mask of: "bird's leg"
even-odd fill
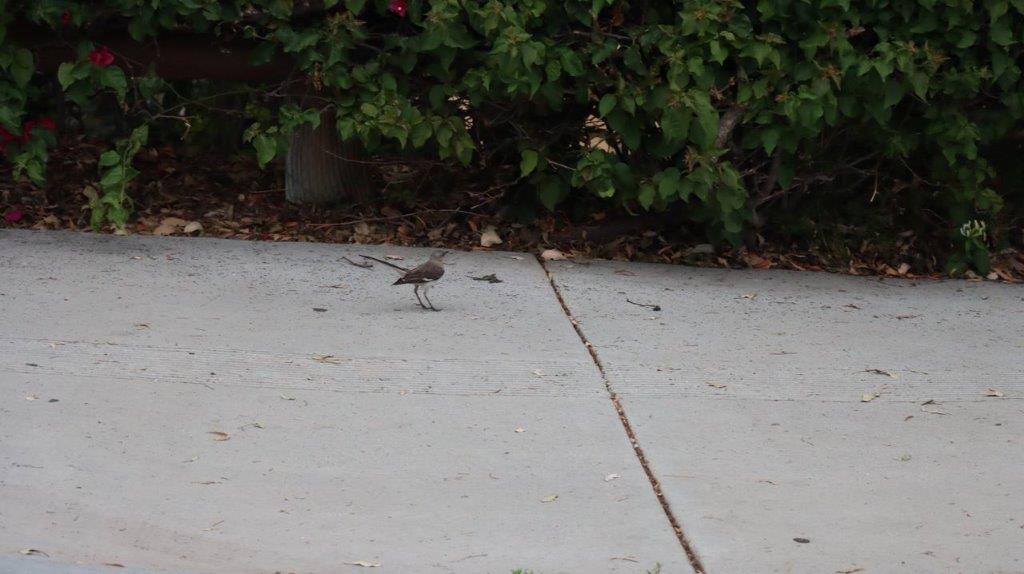
[[[414,294],[416,297],[419,304],[423,309],[427,309],[427,307],[425,306],[420,298],[418,291],[419,289],[419,285],[417,284],[415,285],[414,286]]]
[[[426,300],[428,304],[430,309],[434,311],[439,311],[440,309],[435,308],[427,295],[427,287],[425,287],[424,290],[423,296]]]

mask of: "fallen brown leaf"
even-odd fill
[[[480,235],[480,245],[483,247],[491,247],[495,245],[499,245],[504,242],[498,234],[494,226],[487,226]]]
[[[219,441],[226,441],[230,439],[230,435],[228,433],[221,431],[209,431],[208,434],[214,435],[212,440]]]

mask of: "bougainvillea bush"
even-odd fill
[[[158,131],[187,141],[194,127],[210,123],[203,93],[161,75],[164,67],[128,51],[127,42],[158,49],[184,40],[208,45],[212,57],[226,45],[245,55],[245,66],[286,65],[282,78],[232,79],[232,115],[245,121],[244,138],[264,165],[284,153],[291,130],[329,118],[342,139],[358,143],[368,152],[440,159],[445,168],[555,211],[569,205],[612,205],[628,213],[666,212],[718,242],[740,242],[764,228],[812,241],[869,222],[884,233],[928,233],[945,237],[950,268],[986,270],[989,251],[1020,241],[1021,142],[1024,137],[1024,0],[867,1],[821,0],[388,0],[256,1],[146,0],[0,2],[0,145],[14,175],[44,185],[47,150],[55,144],[53,119],[64,105],[92,114],[105,100],[115,100],[124,124],[105,132],[111,149],[99,159],[98,192],[92,203],[94,224],[123,224],[129,214],[133,155]]]

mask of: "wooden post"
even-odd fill
[[[361,148],[358,142],[342,142],[337,134],[333,113],[327,112],[322,117],[321,125],[315,130],[307,124],[297,129],[292,133],[286,159],[285,181],[286,197],[289,202],[307,205],[321,205],[339,203],[354,203],[365,202],[371,199],[369,179]]]

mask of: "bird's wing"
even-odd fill
[[[440,279],[444,273],[444,269],[442,265],[436,264],[431,260],[412,269],[402,277],[395,282],[394,285],[427,283]]]

